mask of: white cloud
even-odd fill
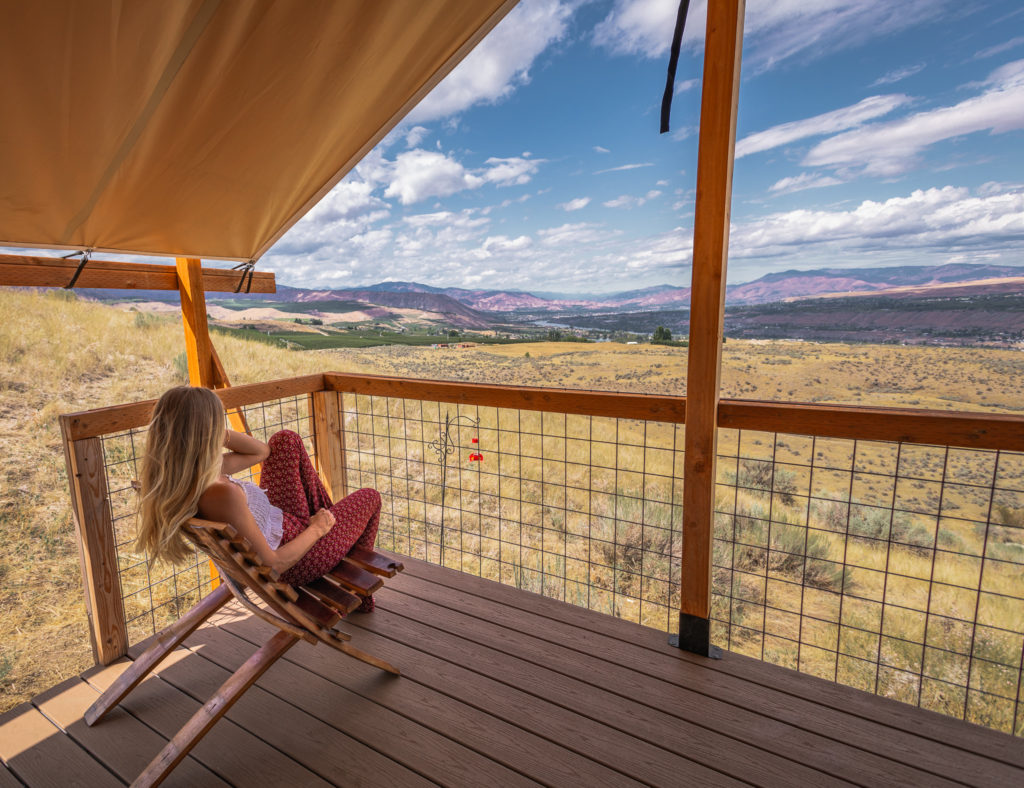
[[[443,211],[425,214],[417,214],[404,217],[403,221],[413,227],[457,227],[461,228],[482,226],[488,223],[489,219],[478,217],[474,217],[472,211],[467,210],[458,214],[448,211]]]
[[[604,230],[600,224],[588,223],[578,223],[572,224],[568,223],[554,228],[542,229],[537,233],[541,238],[543,243],[551,246],[588,244],[607,240],[622,233],[618,230]]]
[[[500,208],[506,208],[511,205],[525,202],[532,196],[529,194],[523,194],[516,198],[511,198],[503,200],[500,204]]]
[[[445,197],[463,190],[479,188],[488,182],[499,187],[527,184],[544,160],[518,157],[504,158],[492,157],[487,159],[483,168],[470,170],[448,155],[440,152],[420,149],[400,153],[392,163],[382,160],[375,165],[375,174],[388,182],[384,197],[396,198],[405,206],[433,197]]]
[[[862,44],[928,21],[941,15],[953,0],[903,0],[897,4],[889,0],[749,0],[746,6],[744,52],[744,70],[765,71],[795,57],[809,60],[845,48]],[[632,54],[650,58],[662,57],[670,47],[678,4],[677,0],[616,0],[614,7],[595,29],[594,43],[618,54]],[[690,6],[683,43],[685,47],[702,50],[708,0],[695,0]]]
[[[522,0],[495,28],[408,116],[407,122],[427,122],[455,115],[477,104],[495,103],[511,94],[516,88],[529,82],[529,71],[535,60],[548,46],[564,38],[574,5],[556,0]]]
[[[647,202],[660,196],[662,192],[658,190],[650,190],[644,196],[640,197],[628,195],[623,195],[608,201],[602,203],[604,207],[613,208],[630,208],[639,207],[643,205]]]
[[[987,48],[976,53],[974,57],[977,59],[987,58],[1024,44],[1024,36],[1017,36],[1001,44]]]
[[[736,158],[768,150],[809,137],[839,132],[862,124],[869,120],[887,114],[910,100],[907,96],[899,94],[870,96],[855,104],[805,119],[787,122],[746,136],[736,144]]]
[[[444,197],[466,189],[476,188],[483,184],[483,179],[470,173],[458,162],[442,153],[418,149],[400,154],[396,158],[390,183],[384,193],[385,197],[397,197],[404,206],[431,197]]]
[[[679,81],[675,84],[674,93],[677,95],[681,93],[686,92],[695,88],[701,84],[702,80],[697,78],[693,78],[687,80]]]
[[[373,195],[374,184],[364,181],[346,180],[336,186],[302,219],[305,223],[320,224],[342,220],[352,220],[383,208],[386,213],[389,207],[387,203]]]
[[[924,111],[896,121],[872,124],[840,134],[819,143],[807,153],[801,164],[835,169],[842,173],[862,172],[873,175],[890,176],[899,174],[914,166],[919,154],[927,147],[941,141],[985,130],[995,134],[1024,129],[1024,59],[999,67],[984,84],[990,87],[987,91],[953,106]]]
[[[778,181],[770,187],[769,191],[783,194],[841,184],[843,181],[830,176],[816,175],[804,173],[797,176],[784,178]]]
[[[610,150],[601,146],[594,146],[593,149],[596,153],[606,154],[610,153]]]
[[[579,210],[587,206],[590,202],[592,198],[586,197],[576,198],[560,204],[557,207],[568,212]]]
[[[671,136],[674,141],[682,141],[694,135],[699,129],[695,126],[683,126],[674,131]]]
[[[503,235],[488,236],[481,245],[473,253],[480,259],[486,259],[498,254],[498,255],[519,252],[532,246],[533,241],[531,237],[523,235],[513,238]]]
[[[391,241],[393,237],[393,233],[391,229],[387,228],[381,228],[353,236],[350,240],[353,244],[367,252],[378,252],[384,249]]]
[[[677,268],[692,263],[692,230],[676,227],[670,231],[644,240],[632,246],[630,250],[619,258],[619,264],[634,274],[661,268]]]
[[[532,175],[536,174],[539,165],[544,160],[536,160],[522,157],[504,158],[491,157],[487,159],[485,163],[490,168],[480,173],[485,181],[501,186],[521,185],[527,183],[531,180]]]
[[[1024,193],[1004,192],[984,196],[971,194],[967,188],[947,187],[913,191],[910,195],[879,202],[866,200],[852,210],[820,211],[802,209],[776,214],[734,226],[731,233],[730,255],[736,257],[793,256],[798,248],[819,247],[824,249],[861,252],[906,249],[929,250],[946,254],[958,247],[996,247],[1009,244],[1017,248],[1024,247]]]
[[[652,166],[653,166],[653,162],[647,162],[643,163],[633,163],[597,171],[593,174],[602,174],[612,172],[625,171]]]
[[[405,142],[407,148],[416,148],[429,133],[428,129],[422,126],[417,125],[405,132]]]
[[[880,77],[873,82],[871,87],[898,82],[910,77],[918,73],[925,68],[925,64],[914,65],[891,71]]]

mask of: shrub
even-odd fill
[[[173,365],[179,381],[184,384],[189,382],[189,372],[186,352],[181,352],[173,359]]]

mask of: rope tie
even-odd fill
[[[90,259],[94,249],[90,248],[83,251],[74,252],[63,256],[62,259],[68,259],[82,254],[82,258],[78,266],[71,279],[67,284],[62,287],[65,289],[73,289],[82,272]]]
[[[671,49],[667,75],[667,80],[662,102],[660,133],[665,133],[669,131],[669,121],[672,101],[674,93],[676,71],[677,67],[686,18],[688,12],[689,0],[681,0],[678,11]]]
[[[253,273],[255,266],[255,260],[251,259],[233,267],[232,270],[241,270],[241,276],[234,293],[240,293],[244,283],[246,286],[245,292],[250,294],[253,278]]]

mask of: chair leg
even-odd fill
[[[221,584],[192,608],[176,622],[163,630],[156,636],[155,641],[85,712],[84,719],[87,725],[93,725],[115,706],[159,664],[167,654],[175,648],[214,613],[222,607],[233,595],[225,584]]]
[[[348,644],[349,643],[339,642],[335,646],[339,650],[348,655],[396,676],[401,676],[400,670],[384,660],[378,658]]]
[[[132,788],[147,788],[160,784],[173,769],[258,678],[300,638],[281,630],[243,664],[193,716],[156,757],[132,784]]]

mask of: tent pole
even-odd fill
[[[718,0],[708,4],[695,211],[686,403],[683,512],[683,540],[678,647],[695,653],[714,657],[716,650],[710,643],[711,568],[717,448],[717,416],[720,391],[721,350],[732,180],[745,0]]]
[[[190,385],[217,389],[230,387],[230,383],[214,347],[209,332],[201,260],[197,258],[177,258],[176,261]],[[239,409],[230,409],[228,413],[229,424],[237,431],[250,433],[244,415]],[[211,559],[209,567],[213,589],[219,585],[219,574]],[[258,482],[259,465],[253,468],[254,479]]]

